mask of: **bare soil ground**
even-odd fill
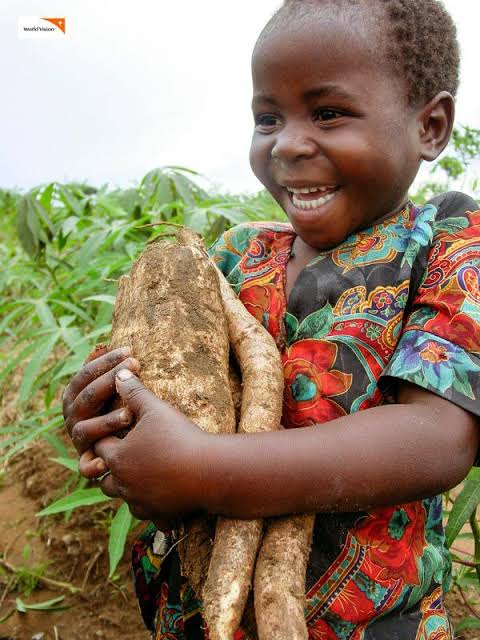
[[[118,579],[113,582],[108,580],[108,539],[106,523],[111,515],[111,503],[102,504],[97,507],[77,510],[67,523],[63,515],[41,518],[34,516],[39,510],[58,497],[62,481],[68,479],[69,472],[48,459],[53,454],[46,443],[35,443],[7,468],[0,491],[0,557],[4,558],[0,566],[0,619],[14,609],[13,614],[0,625],[0,640],[88,640],[92,639],[115,640],[147,640],[149,635],[142,623],[133,592],[128,554],[117,571]],[[69,607],[64,610],[53,612],[31,611],[20,613],[15,610],[15,601],[18,596],[25,603],[43,602],[62,595],[66,597],[61,604]],[[31,580],[22,567],[35,571],[39,568],[43,578],[69,584],[79,590],[73,594],[65,587],[40,580],[35,590],[27,596]]]

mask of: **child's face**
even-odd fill
[[[421,162],[419,135],[420,124],[417,112],[407,105],[403,90],[387,65],[382,63],[384,57],[374,27],[362,26],[369,18],[359,21],[357,12],[355,21],[340,21],[337,16],[311,19],[308,23],[285,27],[259,44],[253,57],[253,79],[254,89],[253,110],[256,124],[251,148],[250,161],[255,174],[285,211],[298,235],[311,247],[325,249],[337,245],[354,231],[368,226],[402,206]],[[317,189],[311,193],[293,193],[294,189]]]

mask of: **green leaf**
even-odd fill
[[[67,448],[67,447],[59,437],[52,433],[47,433],[43,437],[48,443],[57,453],[60,458],[70,458],[69,453],[70,455],[71,449]],[[78,468],[78,462],[77,465]]]
[[[74,356],[69,357],[58,372],[53,376],[52,382],[61,379],[62,377],[76,373],[82,368],[88,355],[91,350],[88,344],[79,345],[76,342],[75,349],[77,350]]]
[[[474,511],[480,503],[480,481],[467,480],[461,492],[458,496],[452,508],[445,531],[447,548],[451,546],[464,525],[467,522]]]
[[[64,202],[68,209],[72,210],[78,217],[82,216],[83,210],[83,206],[82,202],[77,199],[71,189],[65,186],[61,185],[57,185],[57,190],[60,197],[63,202]]]
[[[53,302],[62,306],[66,309],[71,311],[77,316],[82,319],[89,324],[93,324],[94,320],[82,309],[79,306],[67,301],[56,298],[51,298],[51,302]]]
[[[60,333],[55,333],[44,340],[37,342],[37,352],[25,368],[19,390],[19,402],[23,404],[29,399],[30,393],[36,380],[38,374],[41,368],[51,353],[58,340]]]
[[[194,176],[203,176],[199,172],[183,166],[179,165],[167,165],[169,166],[165,168],[178,172],[181,172],[190,174]]]
[[[142,199],[137,189],[133,188],[129,188],[131,189],[119,190],[111,195],[120,203],[121,208],[127,212],[129,216],[134,217],[137,215],[138,210],[142,204]]]
[[[79,472],[79,464],[78,459],[75,459],[67,457],[58,457],[49,459],[65,467],[77,475]]]
[[[193,182],[187,178],[178,173],[173,173],[172,178],[175,188],[178,194],[183,201],[189,206],[195,206],[195,199],[194,195],[195,191],[195,186]]]
[[[30,256],[35,257],[39,248],[40,240],[40,227],[32,202],[31,196],[27,195],[21,198],[17,206],[17,212],[16,227],[18,237],[23,248]]]
[[[111,230],[107,231],[100,231],[92,235],[85,241],[76,255],[77,269],[77,273],[82,274],[90,269],[92,265],[91,264],[92,259],[99,251],[101,247],[111,232]]]
[[[40,321],[43,328],[50,329],[57,327],[57,324],[54,316],[49,306],[45,300],[39,300],[35,302],[36,311]]]
[[[466,630],[476,629],[480,629],[480,620],[472,617],[468,617],[470,618],[465,618],[460,621],[455,628],[455,634],[460,633]]]
[[[27,611],[27,609],[25,605],[22,600],[18,597],[17,597],[15,601],[16,605],[16,608],[19,613],[26,613]]]
[[[467,571],[469,572],[457,574],[454,580],[455,584],[464,589],[466,589],[472,586],[478,586],[478,577],[476,571]]]
[[[123,503],[117,511],[110,528],[109,547],[109,562],[110,566],[109,573],[109,577],[112,577],[123,555],[126,541],[132,522],[132,518],[127,504]]]
[[[15,308],[6,315],[0,323],[0,336],[5,332],[10,330],[9,324],[20,314],[25,313],[25,308],[22,306]]]
[[[117,219],[126,218],[127,214],[123,208],[112,199],[110,195],[104,197],[98,197],[97,200],[96,207],[103,215],[107,214],[106,218],[113,219]]]
[[[9,374],[35,350],[37,346],[37,343],[33,343],[24,348],[17,357],[12,359],[5,367],[0,373],[0,384],[2,384],[2,380],[8,379]]]
[[[48,424],[38,426],[27,421],[24,421],[25,426],[30,426],[31,428],[23,432],[23,433],[17,440],[15,445],[8,450],[6,454],[0,458],[0,464],[6,461],[30,442],[36,438],[43,435],[43,434],[53,430],[63,424],[63,416],[57,416],[47,423]]]
[[[51,202],[53,191],[56,183],[49,183],[43,191],[39,201],[44,209],[50,213],[51,207]],[[52,231],[53,233],[53,228]]]
[[[241,224],[252,219],[247,216],[241,211],[237,209],[223,209],[220,207],[212,207],[208,210],[211,214],[225,218],[231,225]]]
[[[75,353],[76,346],[82,338],[82,335],[78,328],[72,327],[66,327],[61,329],[61,336],[65,344]],[[82,354],[83,356],[83,349]]]
[[[96,337],[101,336],[110,335],[112,326],[113,325],[109,324],[101,327],[93,331],[86,335],[80,340],[71,347],[77,352],[79,348],[79,346],[85,343],[90,344],[93,349],[93,344],[91,344]]]
[[[44,224],[50,234],[50,239],[54,235],[55,229],[44,206],[41,203],[41,202],[35,199],[33,202],[33,206],[38,219]]]
[[[164,173],[162,169],[154,169],[145,175],[141,183],[141,189],[145,194],[150,206],[160,206],[172,203],[175,198],[170,183],[169,177]]]
[[[80,489],[67,496],[56,501],[36,514],[38,517],[60,513],[83,506],[89,506],[110,500],[99,488],[89,488],[87,489]]]
[[[60,609],[64,609],[69,608],[65,606],[59,607],[56,606],[65,599],[65,596],[60,596],[46,601],[30,604],[22,602],[22,606],[27,610],[46,611],[51,611]]]
[[[100,294],[98,295],[90,296],[83,299],[84,302],[89,301],[93,301],[104,302],[109,304],[114,305],[116,300],[115,296],[104,294]]]
[[[321,339],[326,336],[330,332],[333,325],[333,310],[330,304],[326,303],[324,307],[318,311],[311,314],[304,319],[299,328],[297,338],[298,340],[307,339]]]
[[[64,236],[68,236],[71,232],[75,231],[79,222],[80,218],[76,216],[68,216],[63,222],[61,229],[61,231]]]

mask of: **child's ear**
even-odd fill
[[[448,144],[453,128],[455,113],[455,103],[451,94],[443,90],[424,106],[419,115],[421,154],[422,159],[428,161],[433,161],[438,157]]]

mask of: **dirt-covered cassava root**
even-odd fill
[[[222,274],[219,273],[220,286],[229,330],[230,344],[241,370],[243,384],[242,395],[241,416],[238,428],[238,433],[249,433],[274,430],[280,427],[283,391],[283,374],[280,355],[273,339],[241,303]],[[251,584],[255,561],[263,530],[262,520],[239,520],[218,518],[214,546],[207,580],[204,590],[204,613],[211,640],[224,640],[232,638],[240,623]]]
[[[238,399],[238,387],[233,382],[231,366],[229,376],[229,351],[231,347],[242,376],[241,409],[238,421],[238,432],[245,433],[278,429],[280,425],[283,389],[283,375],[280,357],[273,339],[247,311],[232,291],[229,284],[209,259],[200,238],[184,228],[173,241],[150,245],[132,268],[130,276],[121,279],[114,313],[111,346],[129,345],[141,365],[141,377],[145,385],[161,398],[174,406],[209,433],[234,433],[236,424],[233,398]],[[262,520],[246,521],[218,518],[212,551],[214,520],[195,519],[185,525],[186,539],[178,546],[184,575],[204,602],[204,615],[211,640],[231,640],[240,623],[250,589],[258,550],[263,531]],[[255,570],[255,610],[260,640],[287,638],[294,640],[307,638],[302,606],[305,588],[305,567],[310,545],[308,517],[273,519],[264,538]],[[295,621],[290,627],[296,631],[283,636],[275,630],[278,619],[284,621],[286,611]],[[241,626],[246,624],[251,612],[249,599],[248,614]],[[281,539],[288,552],[279,547]]]
[[[234,408],[229,386],[229,342],[228,331],[215,267],[207,258],[201,241],[195,233],[184,230],[177,235],[176,242],[164,242],[150,245],[133,266],[130,275],[121,278],[113,317],[111,348],[127,344],[140,362],[142,382],[159,397],[173,405],[204,430],[211,433],[224,432],[234,433],[236,428]],[[196,519],[187,524],[184,534],[189,534],[179,546],[183,570],[196,592],[200,594],[208,571],[215,522]]]
[[[267,527],[255,565],[254,596],[257,631],[260,640],[307,640],[308,634],[304,615],[306,567],[310,551],[314,520],[314,515],[300,515],[273,519]],[[281,406],[279,402],[283,394],[283,370],[276,365],[280,356],[272,338],[269,348],[260,353],[256,347],[260,341],[255,339],[255,332],[264,330],[255,320],[253,324],[246,319],[246,327],[237,318],[243,318],[246,310],[234,294],[225,279],[221,276],[221,288],[228,322],[231,344],[242,371],[243,386],[241,419],[238,432],[257,432],[276,429],[281,419]],[[223,540],[232,542],[243,534],[250,536],[251,552],[255,541],[258,545],[256,522],[259,526],[261,521],[245,521],[243,529],[233,527],[236,521],[219,519],[216,532],[221,531]],[[218,630],[219,636],[212,636],[212,640],[231,638],[238,625],[235,611],[226,607],[222,617],[222,609],[217,602]],[[246,381],[270,380],[268,388],[257,383],[247,386]],[[245,550],[244,562],[248,563],[250,559]],[[241,568],[240,561],[234,568]],[[222,584],[219,577],[216,584]],[[212,599],[212,613],[215,605]],[[273,346],[275,353],[269,351]],[[213,556],[210,571],[212,572]]]
[[[304,613],[305,601],[305,583],[307,563],[310,552],[314,521],[314,515],[300,515],[279,518],[272,521],[266,531],[256,563],[254,583],[255,612],[258,635],[261,640],[307,640],[308,634]]]

